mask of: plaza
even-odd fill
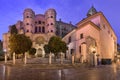
[[[33,64],[27,63],[29,64],[16,63],[14,66],[10,61],[6,64],[2,63],[0,63],[0,80],[118,80],[120,79],[119,74],[120,76],[120,63],[114,64],[114,63],[111,65],[101,65],[94,67],[90,67],[80,63],[75,63],[73,66],[71,63],[57,64],[50,64],[52,65],[40,63],[38,64],[39,63]]]
[[[114,1],[115,5],[110,1],[106,1],[102,2],[102,0],[98,1],[94,0],[90,1],[84,0],[86,1],[74,0],[59,0],[61,1],[47,0],[49,1],[41,0],[30,1],[25,0],[17,1],[4,0],[0,2],[6,4],[3,9],[3,5],[1,9],[1,22],[4,21],[1,25],[2,39],[0,42],[0,80],[120,80],[120,40],[119,25],[115,22],[120,21],[118,17],[120,13],[119,13],[117,1]],[[7,26],[5,32],[4,30],[5,26]],[[2,11],[3,10],[7,12]]]

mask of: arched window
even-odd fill
[[[44,24],[45,24],[44,20],[43,23]]]
[[[26,23],[26,25],[29,25],[29,23]]]
[[[45,33],[45,27],[43,25],[42,30],[42,32]]]
[[[71,55],[74,54],[74,49],[71,49],[70,51]]]
[[[41,21],[39,21],[39,24],[41,24]]]
[[[25,31],[28,32],[29,32],[29,30]]]
[[[25,17],[28,18],[29,18],[29,16]]]
[[[53,30],[50,31],[53,32]]]
[[[79,47],[79,53],[81,53],[81,44]]]
[[[39,27],[39,32],[41,32],[41,27]]]
[[[71,37],[70,35],[68,42],[69,44],[71,41]]]
[[[37,21],[35,21],[35,24],[37,24]]]
[[[53,23],[50,24],[53,25]]]
[[[80,35],[80,39],[84,38],[83,37],[83,33],[81,34]]]
[[[50,17],[53,18],[53,16]]]
[[[37,25],[35,28],[35,33],[37,33]]]

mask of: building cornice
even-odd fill
[[[89,24],[93,26],[91,27],[93,27],[99,31],[101,30],[100,27],[97,26],[97,25],[90,21],[87,22],[77,27],[77,31],[78,30],[84,27]]]

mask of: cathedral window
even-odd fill
[[[37,21],[35,21],[35,24],[37,24]]]
[[[37,27],[35,27],[35,33],[37,33]]]
[[[53,16],[50,17],[53,18]]]
[[[63,31],[62,34],[63,35],[64,35]]]
[[[45,27],[43,25],[42,30],[42,32],[45,33]]]
[[[29,23],[26,23],[26,25],[29,25]]]
[[[71,35],[68,40],[68,43],[72,42],[71,41]]]
[[[41,32],[41,27],[39,27],[39,32]]]
[[[53,32],[53,30],[50,31]]]
[[[81,53],[81,46],[79,46],[79,53]]]
[[[80,35],[80,39],[84,38],[83,37],[83,33],[81,34]]]
[[[41,24],[41,21],[39,21],[39,24]]]
[[[50,24],[53,25],[53,23]]]
[[[28,18],[29,18],[29,16],[25,17]]]
[[[71,49],[70,52],[72,55],[74,53],[74,49]]]
[[[43,23],[44,24],[45,24],[44,20]]]
[[[29,30],[25,31],[28,32],[29,32]]]

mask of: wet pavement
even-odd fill
[[[38,65],[28,64],[32,66],[33,67],[26,66],[28,65],[19,66],[15,66],[0,64],[0,80],[120,80],[120,65],[115,65],[115,64],[111,66],[108,65],[104,66],[100,66],[93,68],[85,67],[77,68],[79,67],[75,68],[74,66],[74,68],[62,69],[63,68],[59,69],[43,69],[39,68],[39,66],[40,65]],[[36,66],[37,66],[38,66],[37,68]]]

